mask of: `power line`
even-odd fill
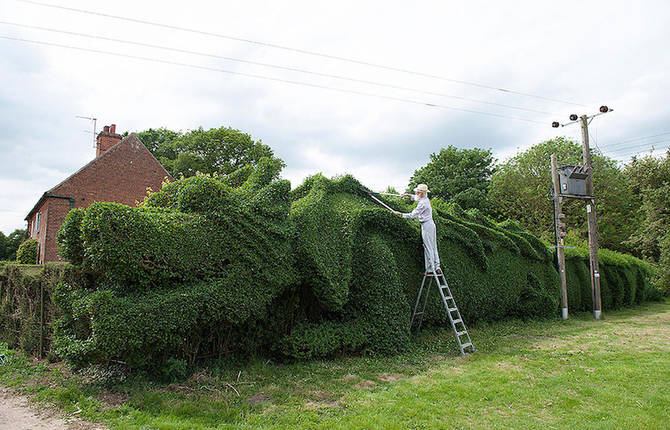
[[[670,131],[666,132],[665,132],[653,135],[640,137],[632,138],[624,140],[611,143],[606,143],[601,146],[608,147],[619,146],[619,145],[636,141],[643,140],[650,138],[667,135],[670,134]]]
[[[456,99],[512,109],[543,114],[550,114],[549,112],[499,103],[430,91],[415,88],[383,83],[344,76],[313,71],[304,69],[242,59],[203,52],[141,42],[131,40],[114,38],[103,36],[37,26],[4,21],[0,21],[0,24],[51,32],[120,43],[138,46],[165,50],[170,51],[243,63],[283,70],[308,74],[318,76],[394,89],[414,92],[426,95],[436,96]]]
[[[619,155],[614,155],[613,158],[629,158],[635,155],[645,154],[649,154],[658,152],[662,152],[666,151],[670,149],[670,145],[669,147],[658,148],[654,148],[654,150],[653,151],[649,150],[641,150]]]
[[[30,0],[17,0],[17,1],[34,5],[64,10],[119,20],[158,27],[214,37],[237,41],[260,46],[294,52],[302,54],[325,58],[387,70],[435,79],[481,88],[533,98],[560,103],[584,107],[588,106],[570,101],[551,98],[524,92],[492,86],[469,81],[460,80],[413,70],[390,66],[334,55],[276,44],[238,37],[173,25],[140,19],[109,14],[96,11],[75,8],[51,4]]]
[[[636,149],[628,150],[621,152],[616,153],[614,152],[609,152],[605,154],[615,157],[625,157],[630,155],[635,154],[650,152],[664,151],[664,150],[668,149],[668,145],[664,147],[652,147]]]
[[[519,117],[455,107],[416,100],[341,88],[303,82],[255,74],[246,73],[211,67],[141,56],[119,53],[115,52],[75,46],[55,43],[0,35],[0,38],[10,40],[40,45],[56,47],[132,59],[164,64],[173,65],[196,69],[249,77],[271,81],[322,89],[339,92],[360,95],[421,105],[438,108],[457,111],[508,119],[512,119],[521,121],[542,124],[546,122]]]
[[[648,142],[624,147],[611,149],[607,149],[607,151],[612,152],[619,152],[637,148],[644,148],[648,147],[652,145],[665,143],[670,142],[666,139],[662,139],[662,140],[652,142]]]

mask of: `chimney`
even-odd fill
[[[96,158],[102,154],[118,143],[121,140],[122,136],[116,133],[116,124],[112,124],[109,126],[104,126],[103,131],[98,134],[96,141]]]

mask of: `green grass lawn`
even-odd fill
[[[31,395],[37,401],[47,403],[87,420],[104,422],[111,428],[128,429],[297,428],[570,428],[643,429],[670,428],[670,300],[604,314],[604,320],[594,321],[589,314],[572,315],[570,320],[510,321],[476,327],[470,331],[478,353],[463,357],[456,356],[457,348],[450,330],[434,329],[423,333],[410,353],[392,357],[347,357],[331,360],[280,364],[255,358],[250,362],[219,361],[199,370],[188,379],[167,385],[136,377],[122,382],[105,368],[72,375],[65,366],[32,361],[10,353],[10,363],[0,366],[0,383]]]

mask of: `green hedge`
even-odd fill
[[[263,339],[246,336],[248,329],[267,319],[273,301],[296,283],[291,246],[293,227],[288,217],[290,205],[288,181],[278,180],[278,166],[271,160],[263,160],[238,189],[227,186],[226,177],[195,176],[165,185],[161,191],[150,196],[142,207],[133,208],[113,203],[95,203],[84,212],[67,218],[61,229],[61,252],[73,260],[81,254],[81,267],[96,280],[85,286],[65,284],[56,289],[55,299],[63,314],[56,327],[55,336],[56,353],[77,364],[121,360],[134,367],[150,366],[172,357],[192,361],[202,354],[217,354],[235,350],[250,351],[260,348]]]
[[[27,239],[19,245],[17,252],[17,263],[22,264],[37,264],[38,252],[38,243],[37,239]]]
[[[253,168],[222,177],[195,176],[168,184],[137,208],[109,203],[95,203],[84,211],[72,211],[59,231],[60,251],[86,276],[60,283],[53,294],[60,313],[54,334],[55,352],[78,365],[122,361],[133,367],[153,368],[163,363],[234,353],[274,355],[297,358],[325,357],[341,353],[393,354],[410,347],[409,320],[421,279],[423,259],[419,222],[406,220],[378,206],[367,195],[360,183],[351,176],[329,179],[315,174],[291,192],[288,182],[278,179],[281,164],[266,158]],[[495,223],[476,210],[463,211],[458,205],[433,200],[442,266],[466,322],[557,316],[559,299],[558,278],[551,252],[541,241],[521,229],[516,222]],[[641,302],[654,294],[648,286],[649,269],[638,260],[605,251],[601,252],[604,309]],[[568,253],[568,278],[571,309],[590,310],[588,270],[584,276],[584,254]],[[446,324],[446,314],[433,287],[424,321],[428,324]],[[384,200],[399,211],[410,212],[409,201],[392,197]]]
[[[602,310],[615,309],[640,303],[647,300],[657,300],[661,298],[660,292],[650,283],[651,274],[651,268],[649,264],[632,256],[619,253],[605,249],[599,249],[599,261]],[[567,289],[568,293],[568,308],[577,311],[591,311],[593,307],[592,289],[590,277],[589,258],[588,248],[565,249]]]
[[[0,342],[6,342],[10,347],[19,348],[32,355],[40,356],[45,355],[51,350],[54,320],[60,315],[53,301],[53,291],[60,282],[83,284],[84,275],[76,267],[66,263],[48,263],[44,265],[25,265],[13,263],[8,263],[0,268]]]
[[[332,181],[316,174],[291,193],[295,199],[290,213],[298,232],[295,245],[296,259],[302,280],[298,320],[293,331],[281,341],[281,352],[297,358],[333,355],[338,352],[361,350],[380,353],[395,353],[409,346],[409,317],[420,284],[423,267],[423,255],[418,222],[405,220],[378,206],[367,197],[360,183],[349,175]],[[468,322],[499,319],[511,316],[522,317],[553,315],[558,307],[557,275],[552,265],[551,255],[540,241],[489,222],[488,226],[477,222],[478,213],[466,214],[457,207],[435,202],[434,218],[437,223],[439,248],[444,268],[460,307]],[[443,324],[447,317],[434,289],[427,310],[426,322]],[[400,210],[411,211],[407,201],[390,198],[386,203]]]

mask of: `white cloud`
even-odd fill
[[[579,127],[550,128],[551,120],[566,121],[569,114],[594,112],[603,102],[616,110],[594,121],[591,132],[597,144],[667,131],[670,57],[665,53],[669,33],[665,21],[670,5],[661,1],[638,4],[623,1],[563,2],[550,6],[545,2],[435,2],[416,4],[383,1],[297,2],[246,1],[233,3],[196,0],[185,3],[60,1],[45,0],[56,4],[155,21],[383,64],[588,104],[582,108],[464,85],[232,41],[10,1],[0,4],[0,16],[9,21],[114,37],[318,71],[551,112],[545,115],[289,72],[233,62],[0,25],[0,34],[125,53],[267,76],[532,119],[541,123],[528,123],[244,77],[43,46],[0,40],[0,198],[0,229],[6,231],[22,224],[25,213],[42,193],[80,167],[94,155],[86,121],[75,119],[75,115],[96,115],[101,125],[116,122],[122,131],[164,126],[175,130],[226,125],[241,129],[273,147],[288,163],[285,174],[296,186],[305,175],[321,171],[329,175],[350,172],[375,189],[391,184],[402,190],[413,170],[426,162],[429,153],[449,144],[464,147],[491,147],[500,160],[556,134],[579,138]]]

